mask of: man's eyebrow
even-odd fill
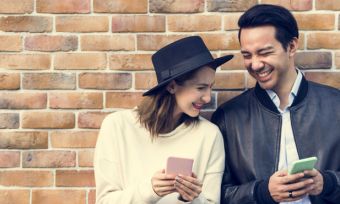
[[[270,45],[271,46],[263,47],[265,48],[261,48],[255,51],[258,52],[256,53],[270,50],[272,50],[274,47]],[[241,50],[241,54],[251,53],[249,51],[245,50]]]

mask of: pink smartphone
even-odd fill
[[[174,175],[180,174],[188,176],[191,176],[192,174],[193,159],[185,158],[174,157],[170,157],[167,159],[166,174],[176,174]]]

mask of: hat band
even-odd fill
[[[159,82],[167,79],[173,76],[183,72],[183,68],[198,68],[212,61],[213,59],[210,53],[205,52],[198,55],[196,55],[184,61],[173,66],[168,68],[168,69],[161,72],[160,75],[162,80],[158,80]]]

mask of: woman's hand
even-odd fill
[[[174,186],[175,182],[175,175],[170,175],[165,174],[165,170],[163,169],[161,170],[156,172],[151,179],[152,187],[154,191],[158,196],[162,197],[166,195],[171,193],[176,192],[176,190]]]
[[[192,176],[190,176],[178,175],[176,178],[175,187],[177,191],[180,195],[182,199],[183,199],[186,201],[192,201],[199,196],[199,195],[202,191],[202,183],[198,180],[196,175],[193,172]]]

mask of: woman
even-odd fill
[[[131,110],[118,111],[107,116],[102,123],[96,147],[94,160],[97,198],[97,204],[109,204],[145,203],[170,204],[186,202],[199,203],[219,203],[220,197],[220,188],[222,176],[224,169],[224,153],[223,140],[218,128],[208,121],[198,116],[200,111],[211,99],[211,91],[215,75],[215,69],[232,58],[231,54],[214,60],[201,38],[197,36],[193,36],[179,40],[162,48],[152,56],[153,65],[157,75],[158,85],[143,94],[144,98],[139,106]],[[165,174],[166,162],[168,157],[175,157],[192,158],[194,162],[191,176]]]

